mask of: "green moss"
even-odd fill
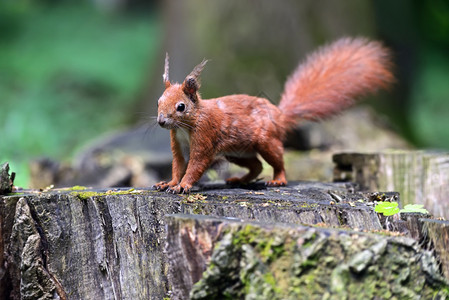
[[[304,270],[306,270],[314,268],[318,265],[319,261],[317,256],[313,256],[313,257],[308,258],[301,263],[300,267]]]
[[[267,262],[272,254],[271,246],[273,241],[273,239],[271,238],[266,241],[264,241],[256,245],[256,251],[257,249],[261,256],[261,257],[264,262]]]
[[[284,250],[284,246],[283,242],[279,243],[279,241],[276,241],[276,236],[271,237],[271,236],[267,239],[265,239],[261,241],[255,245],[255,249],[257,250],[261,257],[263,262],[270,262],[275,260],[281,256],[283,254]]]
[[[105,192],[96,192],[92,191],[78,192],[73,192],[70,194],[77,197],[81,200],[86,200],[90,198],[97,197],[101,197],[111,195],[124,195],[129,194],[135,191],[134,187],[133,189],[132,187],[131,189],[123,191],[112,191],[112,190]]]
[[[240,246],[244,244],[250,244],[254,242],[254,238],[260,230],[258,227],[255,227],[251,225],[248,225],[234,235],[232,241],[233,245],[238,246]]]
[[[191,212],[194,214],[207,214],[205,211],[205,205],[207,197],[201,194],[191,194],[189,195],[181,195],[182,199],[181,199],[180,203],[186,205],[186,206],[191,208]]]
[[[196,203],[193,206],[193,213],[196,214],[203,214],[204,212],[204,206],[202,204]]]
[[[102,193],[94,192],[72,192],[71,195],[73,195],[80,199],[81,200],[86,200],[93,197],[100,196],[102,195]]]
[[[358,254],[374,247],[384,237],[366,236],[338,235],[325,236],[317,230],[302,231],[297,235],[289,230],[271,230],[253,225],[245,225],[226,230],[223,239],[217,245],[211,258],[211,262],[202,279],[195,285],[192,299],[224,299],[225,295],[230,299],[345,299],[349,298],[366,299],[412,299],[416,298],[429,299],[433,296],[439,299],[449,296],[449,288],[444,283],[427,281],[426,273],[422,270],[421,256],[416,252],[411,251],[406,244],[389,242],[386,247],[363,271],[357,271],[349,261]]]
[[[74,191],[85,190],[88,188],[84,186],[75,185],[75,186],[69,188],[67,189]]]
[[[311,246],[315,240],[317,236],[316,233],[312,233],[310,237],[309,236],[303,244],[303,248],[304,247],[306,248]]]
[[[300,207],[303,208],[309,208],[311,209],[315,208],[319,206],[317,203],[310,203],[304,202],[300,204]]]
[[[14,193],[9,193],[5,195],[7,196],[17,196],[26,195],[24,193],[18,192],[12,192]]]
[[[263,278],[264,282],[267,283],[276,294],[280,294],[282,292],[278,286],[277,285],[277,281],[273,275],[272,273],[268,272],[264,274],[262,278]]]

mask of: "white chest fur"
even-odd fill
[[[176,140],[179,142],[181,149],[183,155],[186,160],[189,160],[190,148],[190,135],[188,131],[186,130],[181,129],[177,129],[176,132]]]

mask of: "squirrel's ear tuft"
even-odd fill
[[[193,70],[185,79],[182,85],[183,92],[194,102],[198,101],[197,100],[197,96],[196,92],[199,90],[200,86],[200,82],[199,77],[207,62],[208,61],[204,59],[200,64],[196,66]]]
[[[165,62],[163,78],[163,82],[164,82],[166,88],[168,88],[171,84],[169,80],[169,58],[168,53],[166,53]]]
[[[197,100],[196,93],[198,90],[200,86],[199,83],[196,78],[189,76],[184,80],[184,81],[182,85],[183,92],[194,102]]]

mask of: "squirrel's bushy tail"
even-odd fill
[[[351,105],[357,97],[373,92],[381,88],[386,88],[395,80],[391,70],[390,52],[379,43],[362,38],[342,38],[327,46],[322,47],[307,57],[306,61],[298,66],[295,71],[287,81],[278,107],[283,112],[285,125],[290,128],[296,124],[300,119],[313,120],[322,119],[336,114]]]

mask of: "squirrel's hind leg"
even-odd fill
[[[258,151],[264,160],[273,167],[274,174],[273,175],[273,180],[267,181],[266,184],[268,186],[285,186],[287,183],[284,166],[283,158],[283,154],[284,150],[282,140],[277,140],[271,139],[270,143],[259,145]]]
[[[249,169],[249,172],[241,178],[237,177],[232,177],[227,179],[226,182],[228,184],[245,184],[256,178],[260,174],[262,170],[262,164],[256,156],[252,157],[236,157],[226,156],[226,159],[230,162]]]

